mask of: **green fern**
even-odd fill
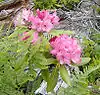
[[[22,43],[18,43],[18,39],[17,37],[9,38],[9,36],[5,36],[2,38],[0,38],[0,52],[1,50],[0,55],[0,95],[24,95],[23,90],[20,88],[29,81],[32,80],[34,80],[36,76],[36,72],[35,71],[29,72],[25,72],[25,68],[28,67],[28,47],[25,47],[23,50],[23,51],[18,52],[18,49],[19,51],[22,47],[23,49],[23,41]],[[1,30],[0,33],[1,34],[2,34],[2,30],[1,28],[0,30]],[[30,76],[31,75],[33,76]]]

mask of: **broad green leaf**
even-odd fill
[[[76,64],[77,66],[81,66],[86,64],[90,62],[89,61],[92,59],[89,57],[86,57],[82,58],[82,59],[80,64]]]
[[[49,80],[47,82],[47,92],[51,92],[53,90],[57,83],[58,79],[58,70],[59,69],[55,68],[54,69],[49,77]]]
[[[44,80],[47,82],[49,81],[49,76],[50,74],[48,69],[42,70],[42,73],[41,73]]]
[[[47,58],[48,65],[53,64],[57,64],[59,62],[57,60],[53,58],[49,58],[48,60]]]
[[[57,60],[52,58],[47,59],[45,58],[41,60],[40,63],[40,64],[45,66],[53,64],[57,64]]]
[[[46,58],[45,54],[42,52],[38,52],[31,58],[34,59],[34,61],[33,59],[34,64],[38,64],[46,66],[49,65],[53,64],[57,64],[57,60],[53,58]]]
[[[53,30],[49,33],[52,34],[54,36],[58,36],[62,34],[65,34],[70,35],[75,34],[73,31],[67,30],[68,31],[64,30]]]
[[[71,86],[71,83],[69,75],[67,70],[64,65],[61,65],[59,68],[60,74],[63,80],[70,86]]]

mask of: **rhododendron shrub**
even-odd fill
[[[59,75],[60,73],[60,75],[65,82],[70,86],[71,86],[71,82],[68,69],[69,67],[71,68],[74,66],[80,66],[89,62],[91,60],[88,58],[84,58],[88,61],[84,61],[84,59],[81,55],[82,55],[82,50],[77,39],[71,36],[73,33],[72,31],[56,30],[55,31],[54,26],[59,24],[59,18],[56,13],[56,11],[55,10],[52,14],[47,10],[41,10],[41,12],[38,8],[36,11],[36,14],[33,15],[33,13],[31,10],[27,9],[23,9],[22,12],[23,13],[18,14],[14,20],[15,26],[16,28],[14,33],[10,35],[9,39],[10,37],[11,39],[14,35],[14,38],[18,38],[18,41],[15,41],[16,44],[19,44],[18,47],[17,53],[19,53],[18,57],[22,57],[22,54],[25,55],[21,64],[20,64],[20,61],[17,65],[20,67],[15,67],[13,68],[21,68],[21,65],[22,63],[26,63],[27,67],[29,68],[27,71],[28,73],[31,72],[31,75],[35,73],[32,72],[33,71],[40,70],[39,77],[43,78],[40,80],[45,80],[47,83],[47,92],[49,92],[53,90],[57,83]],[[36,79],[34,80],[37,80],[37,76]],[[40,82],[39,82],[40,84],[42,83]],[[36,76],[35,74],[34,76]],[[26,62],[23,62],[24,61]]]
[[[71,62],[76,63],[77,63],[77,64],[81,62],[81,48],[78,44],[77,39],[69,37],[68,35],[62,35],[58,37],[56,36],[50,39],[50,45],[52,46],[53,50],[51,50],[51,54],[55,56],[56,56],[57,60],[60,61],[60,64],[71,64]]]

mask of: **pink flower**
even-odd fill
[[[30,27],[38,32],[49,32],[54,26],[54,25],[58,24],[59,19],[57,15],[56,17],[56,12],[55,12],[52,14],[51,14],[46,10],[42,10],[41,12],[38,8],[37,10],[37,15],[35,16],[30,16],[28,21],[31,22],[31,26]]]
[[[50,13],[46,10],[42,10],[41,12],[38,8],[37,10],[36,13],[37,11],[37,16],[42,20],[47,18],[49,14]]]
[[[42,28],[41,26],[43,33],[44,31],[47,32],[45,31],[49,32],[53,27],[53,24],[49,21],[51,20],[45,20],[44,22],[43,20],[42,26]]]
[[[30,36],[28,32],[24,32],[22,35],[21,41],[22,40],[23,41],[28,39],[29,37],[30,39]]]
[[[51,40],[50,38],[50,42],[49,40],[51,47],[52,45],[53,50],[51,50],[51,54],[55,56],[56,56],[57,60],[61,62],[60,64],[71,64],[71,62],[76,63],[77,63],[77,64],[81,62],[81,47],[78,45],[77,40],[78,39],[68,37],[67,35],[62,35],[58,37],[57,36],[52,38]]]
[[[35,44],[37,42],[38,38],[38,32],[34,32],[32,41],[30,42],[33,44]]]
[[[31,28],[36,30],[37,32],[41,32],[42,30],[42,23],[41,19],[40,19],[37,17],[32,16],[32,17],[29,18],[29,19],[32,23]]]
[[[33,15],[31,10],[29,9],[24,8],[22,11],[22,18],[27,21],[29,20],[29,17]]]
[[[29,19],[32,23],[31,28],[36,30],[38,32],[48,32],[53,28],[53,24],[49,21],[51,20],[47,20],[43,21],[39,18],[37,17],[32,16],[34,17],[30,17]]]
[[[49,15],[49,19],[51,19],[52,24],[55,25],[59,24],[59,20],[60,20],[55,11],[50,17]]]

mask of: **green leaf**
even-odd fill
[[[46,58],[45,54],[41,52],[37,52],[34,57],[31,58],[34,59],[34,61],[33,59],[34,64],[39,64],[45,66],[53,64],[57,64],[57,60],[53,58]]]
[[[21,27],[16,27],[15,30],[15,32],[22,33],[28,31],[28,28],[25,26],[19,26]]]
[[[47,69],[48,67],[49,66],[38,64],[34,63],[35,68],[34,66],[34,68],[37,69],[37,68],[42,69]]]
[[[86,64],[90,62],[89,61],[92,59],[89,57],[86,57],[82,58],[82,59],[80,64],[76,64],[77,66],[81,66]]]
[[[57,83],[58,79],[58,70],[59,69],[55,68],[54,69],[49,77],[49,80],[47,80],[47,92],[51,92],[53,90]]]
[[[62,8],[62,5],[56,4],[55,5],[55,6]]]
[[[58,62],[57,60],[53,58],[49,58],[48,60],[47,58],[48,65],[55,64],[59,63]]]
[[[63,66],[65,65],[63,65],[59,67],[60,74],[63,80],[70,86],[71,86],[71,83],[69,75],[67,69]]]
[[[41,73],[43,78],[46,82],[49,81],[49,74],[50,76],[49,71],[50,70],[46,69],[41,71],[43,72]]]
[[[91,35],[91,39],[96,43],[100,44],[100,33],[96,33]]]
[[[28,54],[27,52],[25,56],[23,56],[16,61],[15,68],[16,71],[19,70],[23,69],[23,71],[28,64]]]
[[[5,0],[0,0],[0,2],[4,1]]]
[[[67,30],[68,31],[64,30],[52,30],[50,33],[54,36],[58,36],[62,34],[65,34],[70,35],[75,34],[73,31]]]
[[[19,85],[21,86],[27,82],[28,81],[33,81],[33,78],[24,72],[22,72],[18,75],[17,76],[17,80]]]
[[[77,3],[78,2],[81,0],[72,0],[72,1]]]
[[[65,95],[64,88],[62,87],[60,87],[58,91],[57,95]]]
[[[96,45],[94,49],[95,56],[96,54],[100,59],[100,45]]]
[[[95,66],[88,66],[88,69],[84,71],[86,72],[82,75],[87,76],[91,73],[99,69],[100,69],[100,64],[99,64]],[[100,61],[97,62],[100,63]]]

